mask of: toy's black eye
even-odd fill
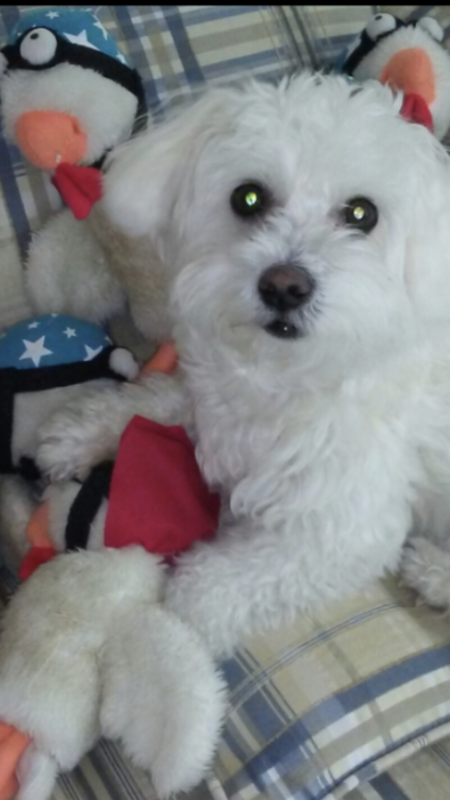
[[[397,24],[395,17],[387,13],[375,15],[370,21],[366,27],[365,31],[370,40],[376,42],[379,37],[396,30]]]
[[[20,54],[23,59],[33,66],[41,66],[51,61],[55,54],[57,47],[57,40],[53,32],[45,28],[35,28],[28,32],[20,44]]]
[[[347,226],[364,233],[370,233],[375,227],[378,221],[378,211],[376,206],[369,200],[363,197],[356,197],[347,201],[342,210],[342,220]]]
[[[269,202],[268,193],[258,184],[249,182],[238,186],[232,193],[230,199],[231,206],[235,213],[242,217],[249,217],[263,213],[267,209]]]

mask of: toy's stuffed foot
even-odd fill
[[[4,757],[0,754],[1,789],[6,799],[18,789],[17,800],[48,800],[58,772],[72,769],[94,744],[99,734],[98,708],[101,690],[100,655],[118,614],[132,610],[138,604],[150,605],[160,597],[163,577],[158,560],[137,547],[117,551],[85,552],[61,555],[41,567],[16,592],[4,614],[0,642],[0,719],[13,723],[17,728],[28,733],[33,741],[21,739],[22,734],[2,726]]]
[[[16,800],[47,800],[52,793],[56,782],[58,770],[58,765],[52,757],[40,751],[31,743],[24,752],[19,761],[16,771],[19,787]]]
[[[43,800],[47,800],[53,789],[57,774],[57,765],[51,757],[39,752],[32,744],[30,737],[6,723],[0,722],[0,800]]]
[[[28,746],[30,742],[29,737],[19,731],[15,728],[0,721],[0,800],[9,800],[17,794],[19,788],[19,784],[16,771],[21,757]]]
[[[105,647],[101,666],[103,678],[103,695],[100,713],[101,734],[121,741],[127,754],[136,765],[150,772],[158,797],[164,798],[180,791],[186,792],[193,788],[204,778],[213,758],[220,734],[226,706],[225,685],[202,641],[196,632],[174,615],[159,606],[153,606],[122,617]]]
[[[26,537],[31,547],[22,561],[19,571],[19,576],[22,581],[26,580],[38,567],[50,560],[58,554],[51,540],[49,530],[49,512],[48,501],[38,506],[30,518],[26,530]]]

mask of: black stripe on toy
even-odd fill
[[[66,524],[65,537],[66,551],[72,551],[82,549],[86,549],[91,525],[104,499],[108,498],[114,465],[114,461],[105,461],[95,467],[81,487],[71,507]]]
[[[14,395],[18,393],[25,393],[41,391],[80,384],[102,378],[108,378],[117,381],[123,381],[127,379],[110,369],[109,362],[111,353],[116,348],[112,346],[105,349],[91,361],[21,370],[14,368],[0,368],[0,474],[11,474],[17,472],[21,473],[21,469],[15,467],[12,461],[12,439],[14,420]]]
[[[14,472],[14,466],[12,462],[12,455],[11,446],[13,422],[14,400],[14,381],[16,370],[12,368],[1,369],[0,378],[0,417],[1,421],[0,430],[0,474],[9,474]]]

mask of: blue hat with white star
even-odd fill
[[[117,60],[124,64],[128,64],[115,41],[92,11],[77,9],[69,9],[62,7],[54,7],[52,8],[39,8],[25,13],[15,25],[9,37],[8,44],[13,45],[27,32],[34,28],[46,28],[52,30],[70,43],[96,50]]]
[[[0,338],[0,368],[30,369],[90,361],[105,350],[110,349],[112,342],[102,329],[95,325],[66,315],[52,314],[33,317],[9,327]]]
[[[119,49],[118,45],[92,11],[55,7],[53,8],[39,8],[25,13],[16,24],[11,32],[8,43],[0,51],[0,73],[6,71],[10,73],[15,70],[43,71],[55,67],[60,64],[72,64],[97,73],[121,86],[136,97],[135,129],[145,126],[146,99],[143,85],[138,72],[129,65]]]
[[[2,411],[0,430],[0,474],[15,472],[20,468],[12,460],[12,443],[15,409],[15,394],[37,392],[77,385],[101,378],[111,378],[116,380],[131,379],[137,376],[138,366],[130,352],[122,348],[114,346],[109,338],[99,326],[68,315],[48,314],[30,318],[7,329],[0,335],[0,407]],[[23,464],[23,475],[36,476],[36,467]]]

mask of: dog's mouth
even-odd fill
[[[299,338],[302,334],[298,327],[288,320],[281,317],[282,318],[277,318],[271,321],[268,325],[264,326],[264,330],[272,336],[282,339],[294,339]]]

